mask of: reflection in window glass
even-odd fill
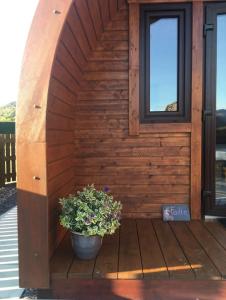
[[[217,16],[217,65],[216,88],[216,205],[226,205],[226,38],[225,34],[226,30],[226,14],[222,14]]]
[[[152,18],[152,21],[150,25],[150,112],[173,111],[178,111],[178,18]]]

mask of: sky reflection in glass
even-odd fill
[[[217,82],[216,86],[217,88],[216,92],[217,106],[217,110],[222,109],[226,109],[226,14],[222,14],[217,16],[217,78],[216,82]]]
[[[178,18],[162,18],[154,21],[150,26],[150,112],[161,111],[167,111],[165,110],[177,111],[178,109],[177,105],[178,99]]]

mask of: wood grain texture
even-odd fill
[[[191,132],[192,128],[192,125],[189,123],[171,123],[167,124],[140,124],[140,133],[153,133],[157,132],[158,133],[164,132],[165,133],[176,133],[183,132],[183,133],[187,132]]]
[[[110,17],[110,11],[112,20],[117,13],[117,0],[111,1],[111,6],[108,5],[108,1],[104,1],[94,0],[90,1],[79,0],[73,2],[62,31],[56,51],[56,58],[52,70],[51,78],[49,86],[49,95],[47,111],[47,130],[46,134],[47,140],[47,170],[49,202],[49,238],[50,242],[49,249],[50,257],[54,252],[55,248],[60,241],[64,232],[58,223],[60,209],[58,198],[74,192],[74,182],[70,179],[78,180],[74,176],[75,171],[74,167],[73,158],[77,153],[73,147],[75,131],[75,126],[80,126],[80,120],[75,118],[80,100],[84,100],[95,99],[95,92],[82,92],[81,84],[84,79],[91,80],[95,79],[100,80],[104,79],[111,80],[114,78],[119,79],[123,76],[126,80],[128,76],[125,71],[128,66],[123,66],[122,73],[118,64],[113,67],[114,71],[108,79],[108,72],[110,65],[108,62],[97,72],[97,64],[94,56],[94,61],[89,65],[87,63],[92,56],[92,53],[110,50],[125,54],[128,49],[128,41],[123,41],[119,42],[116,47],[111,41],[101,41],[101,35],[107,25],[111,22]],[[114,99],[118,96],[123,99],[126,95],[121,91],[109,95],[103,94],[101,99]],[[74,266],[70,275],[76,277],[76,269]],[[99,95],[96,96],[99,101]]]
[[[73,260],[74,255],[72,250],[70,238],[70,234],[68,232],[64,238],[61,243],[56,254],[53,258],[50,263],[51,279],[62,278],[62,279],[66,279],[67,277],[68,271],[70,267]]]
[[[101,17],[99,5],[97,1],[90,0],[86,0],[89,12],[91,16],[93,24],[96,34],[97,38],[99,38],[101,33],[105,30],[104,29]],[[115,0],[114,1],[115,3]]]
[[[151,220],[144,220],[140,219],[142,220],[137,220],[137,227],[139,239],[141,256],[142,260],[142,264],[144,279],[161,279],[161,280],[169,278],[168,270],[161,250],[157,237],[152,224]]]
[[[226,237],[225,233],[226,231],[225,227],[218,222],[214,222],[216,221],[212,222],[206,222],[204,223],[206,227],[209,231],[222,246],[226,249]]]
[[[130,216],[160,216],[162,203],[188,203],[190,199],[189,195],[190,183],[190,138],[191,124],[154,124],[151,133],[150,128],[146,130],[143,125],[138,136],[131,136],[129,130],[129,98],[128,67],[129,61],[128,50],[118,50],[120,47],[128,47],[129,32],[125,23],[122,31],[117,30],[119,25],[116,21],[126,17],[129,22],[128,9],[125,5],[124,10],[120,10],[112,20],[110,29],[102,34],[95,51],[92,52],[87,64],[84,80],[80,83],[81,89],[78,95],[78,100],[75,113],[76,124],[75,129],[75,156],[74,160],[75,176],[75,189],[81,189],[85,184],[94,183],[99,189],[108,184],[116,199],[121,200],[123,204],[123,214]],[[136,57],[135,68],[139,68],[139,57]],[[180,165],[186,165],[186,168],[180,169]],[[140,15],[137,10],[135,18]]]
[[[118,279],[136,279],[143,278],[142,266],[140,253],[138,236],[137,232],[136,221],[127,219],[122,221],[122,226],[120,229],[120,241],[119,258],[118,275]]]
[[[64,231],[58,224],[59,220],[59,197],[65,196],[73,191],[73,185],[72,178],[74,174],[73,165],[73,153],[72,148],[73,144],[72,139],[73,139],[74,113],[77,94],[80,88],[79,84],[83,74],[82,69],[83,63],[80,65],[77,60],[68,48],[67,43],[64,39],[64,29],[63,29],[60,41],[56,50],[56,58],[52,71],[52,75],[49,87],[49,99],[47,109],[47,130],[46,134],[47,140],[47,168],[49,205],[49,240],[51,241],[49,245],[49,253],[50,258],[54,252],[55,248],[60,242]],[[95,40],[88,41],[87,33],[81,20],[79,29],[83,30],[78,36],[70,35],[70,43],[73,43],[84,58],[88,47],[81,48],[81,42],[85,46],[84,39],[88,43],[90,48],[92,42],[95,43]],[[87,13],[84,12],[84,3],[78,2],[78,6],[72,5],[68,16],[70,23],[77,22],[85,17],[87,19]],[[64,27],[69,27],[66,22]]]
[[[180,283],[188,280],[201,282],[207,280],[211,283],[212,280],[217,281],[222,281],[222,271],[226,265],[225,258],[222,256],[226,250],[217,242],[218,234],[210,233],[205,227],[207,223],[200,221],[192,222],[188,224],[185,222],[162,222],[161,220],[139,219],[123,219],[119,230],[113,235],[104,237],[103,244],[101,249],[96,259],[85,261],[73,258],[72,247],[70,243],[70,234],[67,234],[65,239],[61,243],[57,249],[51,261],[51,276],[52,280],[61,279],[73,280],[84,279],[92,279],[94,282],[108,280],[109,284],[116,281],[144,279],[143,283],[151,279],[152,281],[159,280],[163,282],[167,279],[173,280],[178,279],[183,279]],[[223,239],[226,235],[226,232],[221,232]]]
[[[221,279],[221,275],[215,266],[206,253],[192,234],[189,230],[185,223],[180,222],[176,223],[171,222],[170,225],[174,232],[185,254],[188,259],[195,274],[196,279],[206,279],[219,280]]]
[[[203,14],[204,10],[202,2],[193,2],[193,23],[192,53],[192,123],[191,146],[191,214],[193,219],[201,219],[201,192],[202,180],[201,182],[202,174],[202,110],[203,88]]]
[[[217,241],[214,237],[205,227],[205,226],[198,221],[193,221],[188,224],[188,225],[190,229],[196,238],[205,250],[207,254],[212,260],[224,280],[226,277],[226,251]]]
[[[84,29],[86,37],[90,46],[92,50],[95,49],[97,41],[97,34],[95,31],[89,9],[88,8],[87,2],[83,0],[77,0],[73,2],[78,13],[79,17],[81,21],[82,26]]]
[[[190,263],[180,247],[176,238],[167,223],[160,220],[155,220],[153,223],[164,257],[168,268],[169,274],[171,279],[184,279],[188,278],[190,279],[194,279],[194,274]]]
[[[127,1],[128,0],[117,0],[118,2],[118,7],[120,10],[124,10],[128,8]]]
[[[100,11],[100,13],[102,21],[104,28],[105,28],[109,25],[110,17],[109,1],[103,0],[98,0]]]
[[[49,243],[48,234],[49,230],[48,225],[48,199],[47,174],[46,167],[47,163],[46,150],[46,123],[49,83],[59,37],[63,27],[64,22],[71,5],[71,0],[64,1],[60,0],[47,2],[41,0],[38,5],[29,35],[24,55],[23,63],[20,81],[20,86],[19,99],[17,107],[17,135],[16,139],[17,143],[17,168],[18,207],[19,239],[20,286],[24,287],[43,288],[49,288]],[[53,14],[56,7],[62,14]],[[30,275],[35,273],[35,277]]]
[[[138,4],[131,4],[129,7],[129,131],[130,135],[139,135],[139,75],[140,77],[139,70],[139,59],[140,61],[139,52],[139,38],[140,10]]]
[[[113,0],[109,0],[109,5],[110,17],[112,21],[115,17],[118,9],[117,2],[118,1]]]
[[[103,240],[103,244],[101,249],[96,260],[93,274],[93,278],[98,278],[117,279],[118,269],[118,263],[119,241],[119,231],[118,231],[114,234],[109,236],[105,236]]]
[[[68,278],[80,278],[91,279],[93,275],[93,272],[95,264],[95,259],[91,260],[81,260],[75,257],[74,258],[68,273]]]
[[[72,8],[71,8],[67,17],[67,22],[69,26],[71,31],[76,39],[79,46],[84,55],[85,60],[90,53],[91,51],[91,45],[90,45],[84,28],[80,18],[79,19],[79,14],[77,9],[74,4],[73,6],[72,4]]]

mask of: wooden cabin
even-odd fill
[[[34,288],[47,292],[55,298],[100,299],[164,299],[186,299],[190,296],[218,300],[226,296],[224,280],[226,273],[226,230],[215,222],[203,222],[206,216],[226,216],[226,104],[225,100],[226,60],[226,2],[221,1],[183,0],[40,0],[29,34],[22,68],[17,116],[17,152],[20,282],[21,287]],[[107,185],[115,198],[123,203],[123,219],[120,231],[113,236],[106,238],[100,253],[95,261],[82,262],[74,258],[67,233],[59,226],[59,198],[75,191],[92,182],[100,189]],[[161,210],[162,204],[189,204],[192,221],[188,223],[163,223]],[[178,284],[177,279],[183,279],[183,284]],[[155,294],[160,298],[151,298]]]

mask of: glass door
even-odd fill
[[[206,23],[204,27],[205,43],[205,91],[204,120],[204,169],[204,184],[203,197],[205,209],[205,214],[209,215],[226,216],[226,2],[219,3],[210,3],[205,5]]]

